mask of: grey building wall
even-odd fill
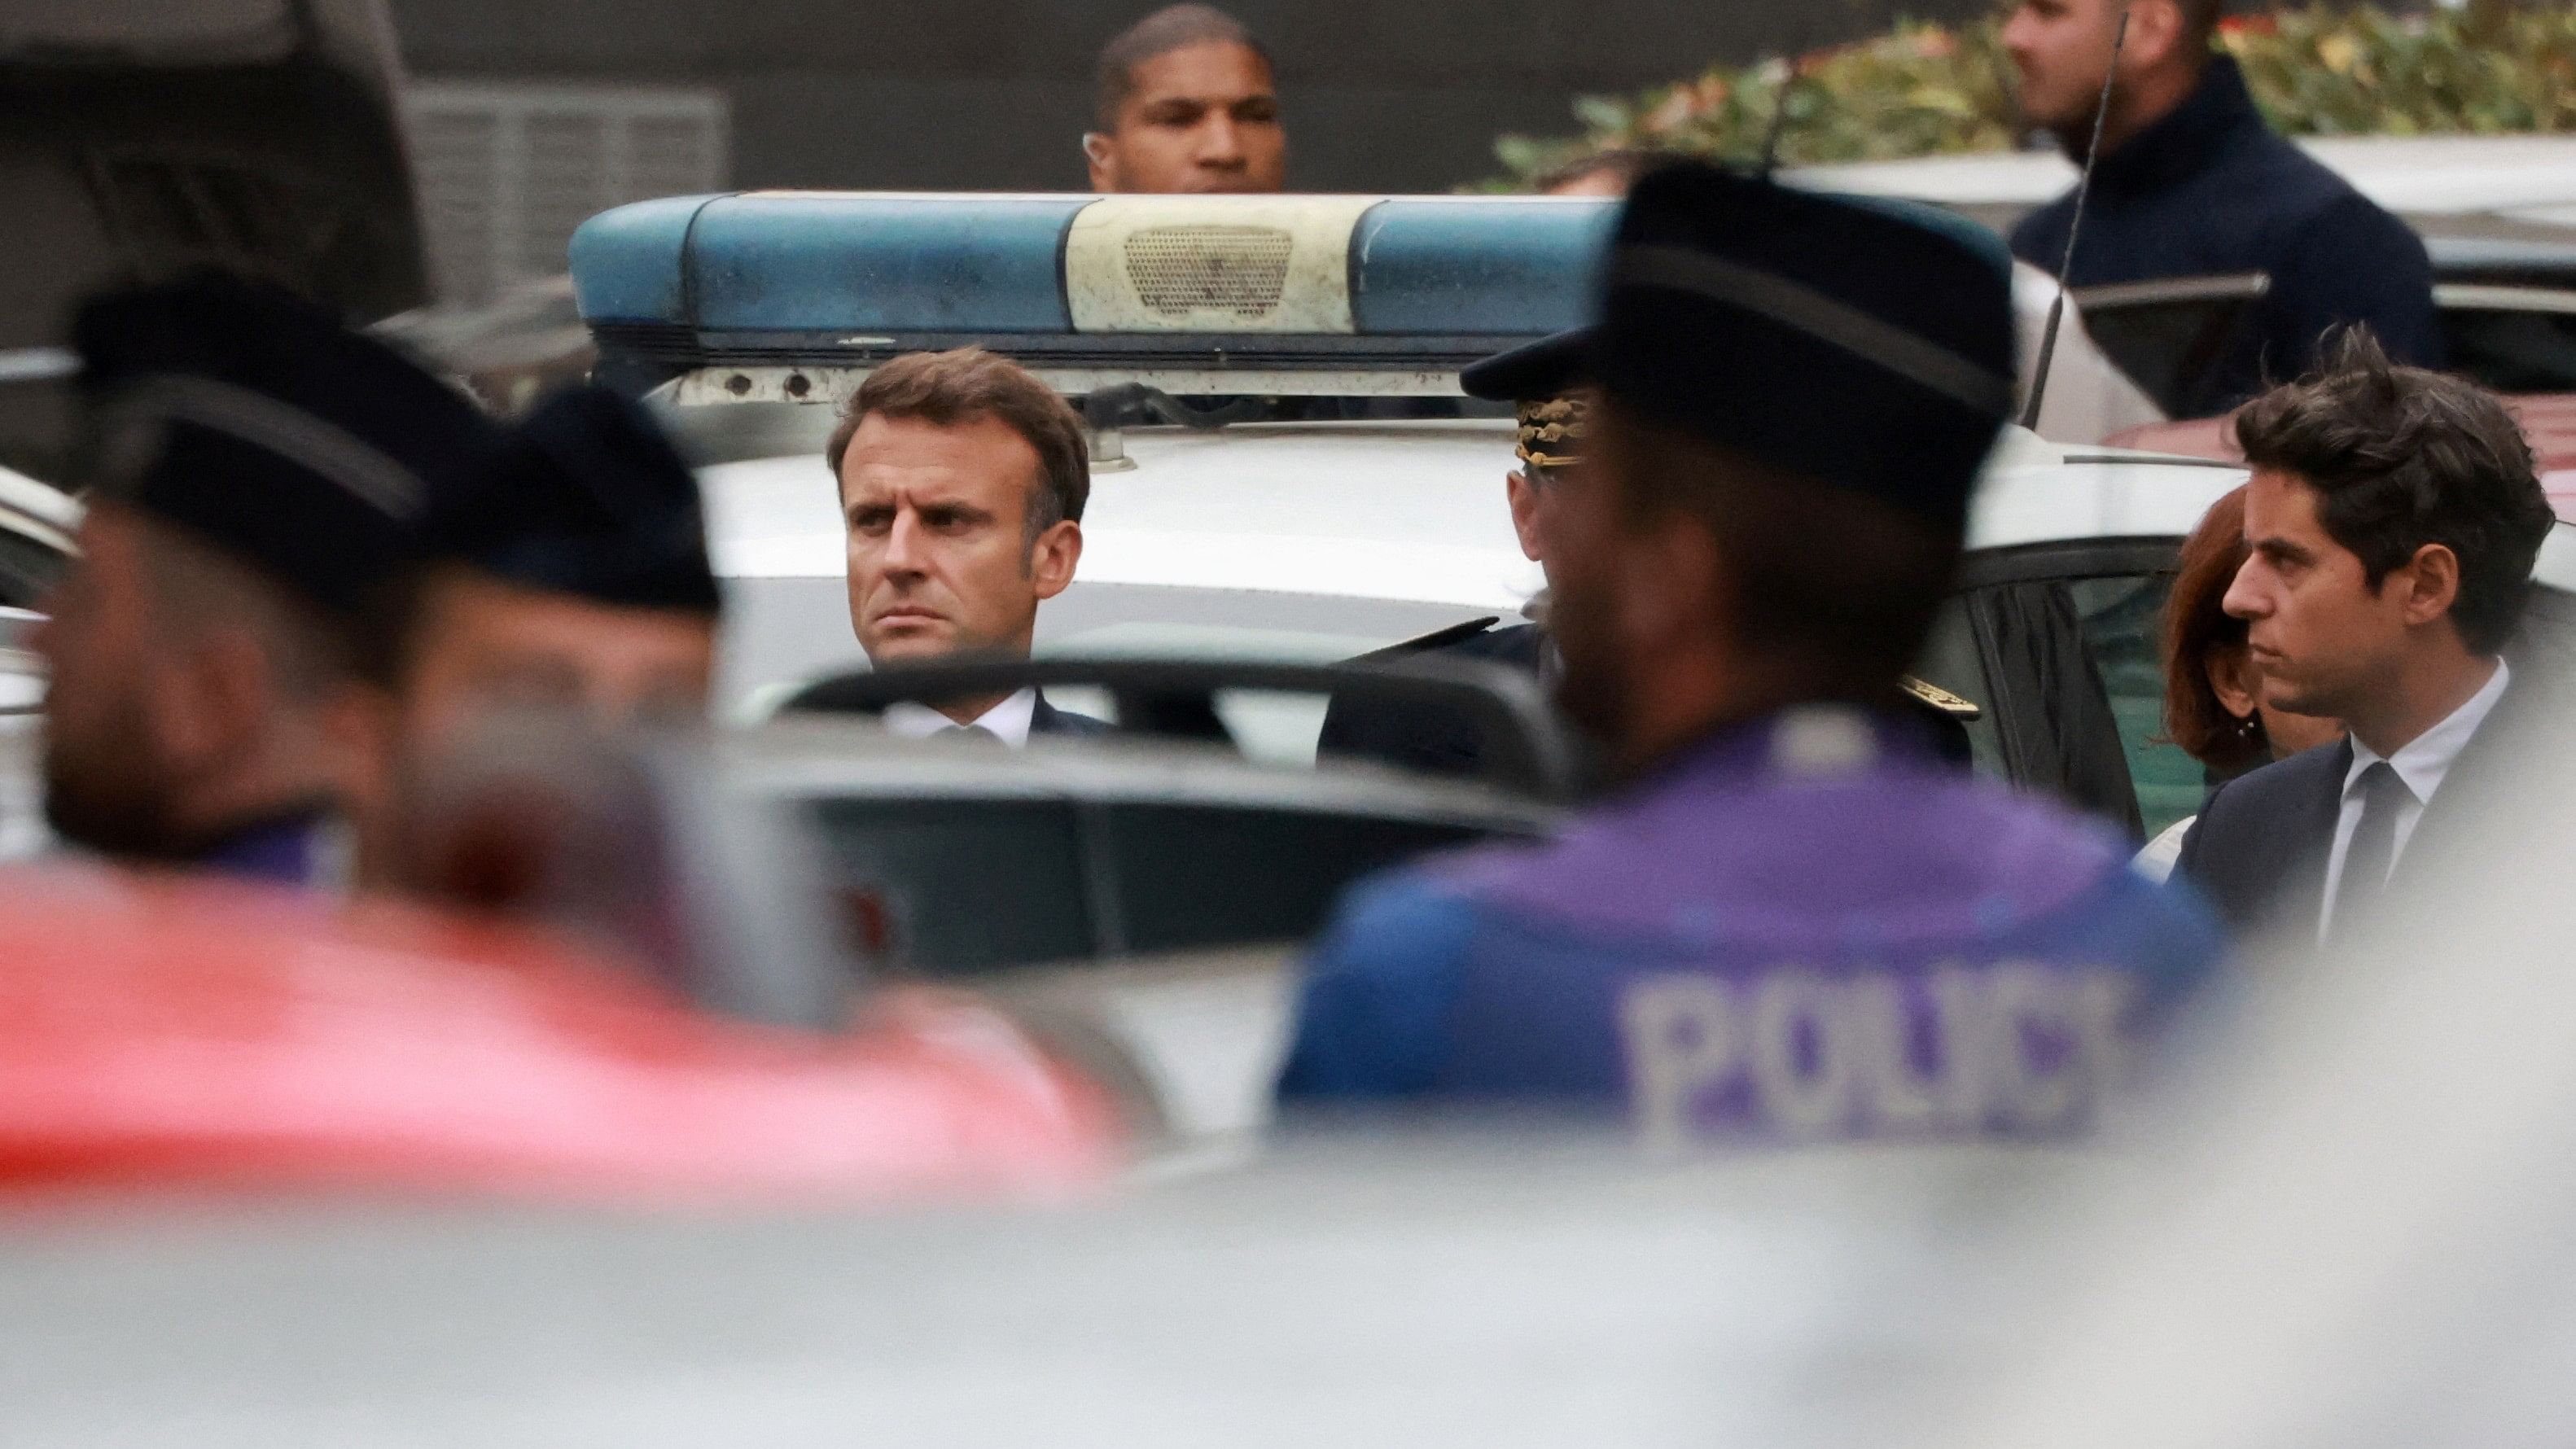
[[[419,76],[701,84],[730,98],[736,186],[1072,190],[1084,184],[1078,140],[1089,118],[1092,62],[1105,40],[1154,6],[1146,0],[557,0],[391,0],[408,70]],[[1985,8],[1972,0],[1479,0],[1381,0],[1372,4],[1245,0],[1231,6],[1276,55],[1291,137],[1293,185],[1312,190],[1441,190],[1494,172],[1490,143],[1498,133],[1571,131],[1568,103],[1579,94],[1625,91],[1680,76],[1713,59],[1741,60],[1814,47],[1884,26],[1895,13],[1959,17]]]

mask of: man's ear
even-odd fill
[[[2153,71],[2165,65],[2185,42],[2188,30],[2180,0],[2130,0],[2127,35],[2121,43],[2122,55],[2119,69],[2124,75]],[[2117,24],[2117,6],[2113,7],[2113,24]]]
[[[1539,488],[1523,471],[1515,470],[1507,474],[1507,503],[1518,541],[1527,559],[1538,562],[1543,556],[1538,533]]]
[[[2425,625],[2448,616],[2459,595],[2460,571],[2458,556],[2445,544],[2427,544],[2418,549],[2413,558],[2396,570],[2383,583],[2383,588],[2394,586],[2405,590],[2401,602],[2406,622],[2410,625]]]
[[[1037,599],[1048,600],[1063,592],[1073,579],[1082,550],[1083,538],[1079,524],[1069,520],[1060,520],[1041,533],[1031,549],[1030,571]]]
[[[1119,189],[1115,163],[1116,158],[1114,141],[1107,134],[1094,131],[1085,133],[1081,143],[1087,164],[1088,186],[1094,192],[1111,193]]]
[[[2241,721],[2256,714],[2259,702],[2253,686],[2250,654],[2246,648],[2240,646],[2212,653],[2205,661],[2205,678],[2218,702],[2231,715]]]

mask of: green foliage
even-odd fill
[[[1997,19],[1957,29],[1907,20],[1882,36],[1787,61],[1713,69],[1630,98],[1584,97],[1573,106],[1584,133],[1563,138],[1501,137],[1494,148],[1507,174],[1478,189],[1518,191],[1557,167],[1602,150],[1643,147],[1745,162],[1759,158],[1786,94],[1777,155],[1792,165],[2008,149],[2018,137]],[[2258,103],[2275,126],[2290,134],[2478,134],[2576,130],[2576,6],[2509,7],[2485,4],[2415,16],[2317,3],[2226,21],[2217,44],[2241,63]]]

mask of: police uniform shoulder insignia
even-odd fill
[[[1982,708],[1974,702],[1916,677],[1906,676],[1901,681],[1901,688],[1906,695],[1937,712],[1962,721],[1974,721],[1981,717]]]

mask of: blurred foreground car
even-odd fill
[[[810,712],[700,740],[608,742],[502,732],[459,749],[420,793],[400,852],[416,881],[448,895],[612,940],[677,992],[732,1013],[783,1022],[827,1019],[840,994],[884,982],[922,982],[979,992],[1115,1091],[1147,1146],[1187,1146],[1238,1134],[1267,1121],[1299,949],[1351,881],[1430,850],[1549,831],[1570,784],[1570,765],[1528,681],[1467,668],[1399,673],[1271,666],[1060,660],[1031,665],[925,667],[855,677],[812,707],[840,712],[1034,682],[1124,727],[1106,741],[1037,738],[1022,752],[954,740],[897,738],[867,721]],[[1331,695],[1396,690],[1430,708],[1450,703],[1491,723],[1498,784],[1435,780],[1311,759],[1314,722]]]
[[[1407,1125],[1293,1136],[1259,1160],[1215,1170],[1174,1163],[1049,1211],[638,1214],[417,1203],[124,1203],[112,1214],[19,1199],[0,1214],[0,1396],[10,1437],[59,1449],[126,1444],[843,1444],[855,1436],[974,1449],[1043,1443],[1286,1448],[1324,1443],[1668,1449],[1706,1445],[2273,1449],[2286,1444],[2536,1449],[2565,1442],[2573,1277],[2566,1271],[2576,999],[2562,871],[2576,794],[2569,753],[2546,737],[2470,851],[2420,876],[2353,952],[2267,961],[2187,1042],[2166,1095],[2087,1148],[1830,1146],[1669,1160],[1539,1123]]]

